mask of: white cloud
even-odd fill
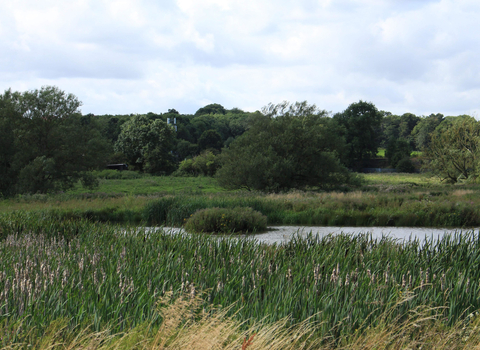
[[[190,114],[206,103],[217,102],[226,106],[255,110],[270,102],[306,100],[322,108],[336,112],[361,99],[375,103],[378,108],[398,113],[410,112],[421,114],[436,112],[456,114],[479,109],[480,93],[480,26],[477,19],[480,14],[480,3],[472,0],[399,1],[393,0],[303,0],[294,2],[283,0],[176,0],[158,2],[151,0],[99,0],[45,1],[20,0],[0,3],[0,83],[4,89],[25,90],[51,84],[76,94],[84,102],[83,111],[97,113],[128,113],[161,112],[171,108]]]

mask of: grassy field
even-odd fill
[[[426,341],[423,332],[442,332],[454,335],[459,345],[465,344],[471,334],[478,341],[477,333],[480,286],[480,238],[471,232],[445,237],[439,241],[412,241],[400,244],[388,238],[373,240],[367,235],[296,238],[281,245],[268,246],[246,239],[220,239],[204,235],[170,235],[159,231],[151,233],[84,221],[63,221],[26,213],[0,215],[0,346],[5,347],[15,343],[34,344],[57,336],[56,343],[73,342],[86,335],[93,336],[108,329],[109,334],[140,333],[147,338],[137,338],[134,344],[150,341],[166,326],[174,327],[172,334],[156,341],[174,341],[165,338],[180,336],[185,323],[194,329],[206,319],[220,314],[225,326],[231,320],[235,325],[230,341],[237,345],[246,335],[260,332],[259,325],[285,331],[289,327],[304,323],[303,331],[310,334],[306,344],[345,346],[356,343],[365,337],[387,333],[393,349],[402,336],[405,340]],[[181,315],[183,311],[188,317],[179,317],[169,325],[164,323],[174,312]]]
[[[162,194],[167,193],[171,194],[180,193],[211,193],[224,191],[217,183],[215,179],[208,177],[197,177],[149,176],[144,176],[136,179],[100,179],[99,187],[94,191],[100,193],[118,193],[132,195],[139,195]],[[70,194],[81,194],[87,191],[78,183],[76,187],[68,192]]]
[[[216,187],[215,180],[210,178],[183,178],[151,177],[136,179],[122,179],[102,180],[105,184],[109,183],[112,192],[80,193],[78,188],[70,193],[51,195],[21,196],[6,200],[0,201],[0,212],[12,212],[20,210],[39,212],[59,218],[86,218],[94,221],[156,225],[169,225],[180,226],[198,210],[216,207],[223,208],[250,207],[266,216],[270,225],[373,226],[480,227],[480,186],[476,184],[461,184],[453,185],[441,184],[437,179],[421,174],[365,174],[363,186],[344,192],[335,192],[295,191],[277,194],[267,194],[244,191],[231,192],[227,191],[208,192]],[[133,192],[129,194],[122,193],[121,189],[135,182],[143,183],[147,181],[155,181],[158,190],[164,191],[145,194],[141,191],[135,192],[134,188],[145,188],[140,185],[131,187]],[[196,184],[197,191],[182,189],[191,188],[192,184]]]

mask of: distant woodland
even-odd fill
[[[117,115],[84,115],[80,112],[81,102],[77,97],[51,85],[37,90],[22,92],[5,91],[0,97],[0,195],[6,197],[23,193],[47,193],[67,190],[80,180],[84,186],[94,188],[97,180],[93,171],[105,169],[108,164],[127,164],[129,170],[158,175],[191,176],[215,176],[223,187],[276,192],[292,188],[304,189],[309,188],[328,189],[359,182],[356,172],[376,165],[373,161],[381,148],[385,153],[384,165],[402,172],[430,171],[446,182],[477,181],[479,169],[480,123],[472,116],[445,116],[439,113],[422,116],[406,113],[399,115],[377,109],[373,103],[363,101],[353,102],[346,110],[333,114],[305,102],[269,104],[259,111],[247,112],[237,108],[228,109],[218,104],[210,104],[199,109],[193,114],[182,114],[173,108],[161,113]]]

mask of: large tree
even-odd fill
[[[10,184],[9,189],[2,189],[3,194],[48,192],[68,189],[80,179],[86,184],[92,184],[92,177],[90,171],[104,164],[108,144],[101,136],[95,123],[88,118],[82,117],[79,108],[81,104],[77,97],[72,94],[68,94],[54,86],[47,86],[40,89],[21,93],[8,90],[0,97],[0,114],[2,122],[2,141],[0,145],[1,161],[6,167],[6,175],[5,182]]]
[[[443,115],[439,113],[435,114],[432,114],[428,116],[421,119],[416,125],[413,130],[411,134],[415,142],[415,148],[422,151],[429,147],[431,140],[431,135],[444,119]]]
[[[115,145],[115,151],[123,153],[126,158],[128,163],[138,168],[139,170],[155,174],[167,174],[174,170],[174,162],[172,153],[174,137],[174,129],[169,125],[160,119],[152,120],[143,115],[136,115],[122,125],[122,130]]]
[[[326,112],[304,102],[292,104],[286,103],[266,106],[263,111],[263,115],[257,117],[247,131],[231,143],[229,147],[222,152],[222,166],[217,172],[217,177],[221,185],[228,188],[243,188],[252,190],[277,191],[293,188],[303,189],[307,187],[314,187],[327,188],[349,182],[352,178],[346,168],[340,164],[338,156],[343,150],[343,139],[339,137],[335,126],[327,116]]]
[[[459,178],[475,180],[479,176],[480,170],[480,122],[476,121],[474,117],[462,116],[443,121],[430,136],[430,141],[424,153],[425,158],[429,161],[427,165],[428,169],[445,181],[452,183],[457,182]]]
[[[376,156],[377,151],[379,144],[380,127],[383,115],[377,109],[373,103],[361,101],[353,103],[344,111],[335,115],[334,120],[340,124],[344,129],[345,140],[347,144],[346,159],[347,166],[354,168],[360,168],[364,165],[364,161]]]

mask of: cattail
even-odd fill
[[[64,270],[63,272],[63,276],[61,284],[62,284],[62,288],[66,288],[65,287],[67,283],[67,280],[68,274],[67,270]]]
[[[420,289],[422,290],[424,289],[424,285],[423,272],[421,268],[420,269]]]
[[[314,284],[315,286],[318,284],[319,276],[320,278],[319,273],[319,267],[318,265],[314,267]]]
[[[84,266],[84,260],[83,255],[78,264],[80,272],[83,272]]]
[[[347,272],[345,279],[345,286],[348,286],[350,281],[349,276],[349,275]]]
[[[293,278],[291,269],[289,268],[287,272],[287,276],[286,274],[287,279],[291,281]]]
[[[337,263],[337,267],[332,270],[332,274],[330,278],[330,282],[331,280],[334,284],[335,283],[339,280],[339,272],[338,265]]]
[[[404,273],[402,276],[402,286],[401,284],[402,288],[405,288],[406,284],[406,281]]]
[[[192,300],[195,296],[195,287],[193,283],[192,283],[190,287],[190,297]]]

